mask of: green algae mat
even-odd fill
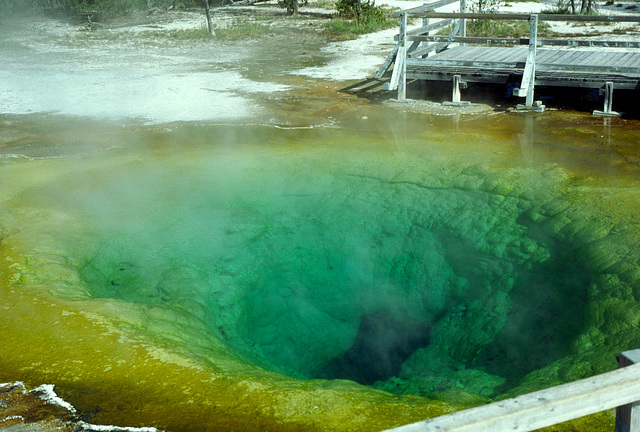
[[[320,127],[286,128],[269,125],[180,124],[126,127],[95,123],[85,124],[53,117],[0,117],[0,382],[22,380],[33,386],[49,382],[91,422],[153,427],[175,431],[377,431],[597,374],[615,368],[615,354],[640,346],[640,272],[638,260],[640,189],[638,140],[633,121],[601,119],[575,114],[447,116],[416,115],[371,109],[367,115]],[[609,412],[564,425],[563,430],[609,430],[613,423]]]

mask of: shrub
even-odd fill
[[[303,6],[307,4],[307,0],[278,0],[278,5],[283,8],[286,8],[289,15],[297,14],[299,6]]]
[[[336,8],[340,17],[345,19],[361,21],[379,21],[384,19],[384,14],[381,8],[375,5],[375,1],[368,0],[359,2],[356,0],[339,0],[336,4]]]

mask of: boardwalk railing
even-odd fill
[[[460,0],[460,12],[435,12],[436,8],[458,2],[447,0],[442,0],[399,12],[400,26],[396,47],[375,76],[381,78],[395,60],[393,73],[387,88],[398,91],[398,100],[404,101],[406,97],[406,74],[407,64],[419,65],[421,60],[433,53],[438,53],[448,48],[452,43],[467,44],[509,46],[528,45],[528,54],[522,75],[522,82],[515,95],[526,98],[525,107],[532,107],[536,69],[544,70],[545,65],[536,65],[536,55],[538,47],[545,46],[624,48],[640,48],[640,43],[635,41],[589,40],[571,38],[563,39],[538,39],[538,21],[596,22],[640,22],[640,16],[617,16],[541,14],[491,13],[466,13],[465,0]],[[530,22],[529,37],[513,38],[467,37],[465,24],[467,19],[512,20],[526,20]],[[428,61],[430,65],[465,67],[513,68],[513,64],[482,61],[439,61],[435,58]],[[638,73],[638,67],[626,67],[622,65],[611,64],[597,69],[602,73]],[[553,70],[576,71],[593,71],[587,67],[574,64],[560,65],[555,64]],[[407,21],[410,17],[423,19],[423,26],[407,31]],[[433,31],[454,24],[456,25],[450,35],[432,35]],[[610,102],[611,95],[607,85],[606,97]],[[459,90],[454,88],[454,102]],[[434,23],[429,23],[434,19],[439,19]]]
[[[459,17],[455,14],[449,14],[454,16],[431,23],[429,17],[424,16],[420,27],[407,32],[407,22],[409,17],[420,16],[431,13],[438,8],[456,3],[460,3],[460,13],[466,13],[466,0],[440,0],[428,3],[421,6],[399,12],[400,24],[399,34],[395,37],[398,42],[386,60],[376,74],[375,78],[381,78],[395,60],[393,72],[387,90],[398,90],[398,100],[402,101],[406,100],[406,62],[407,56],[416,56],[425,57],[434,52],[439,52],[447,48],[451,42],[449,40],[438,43],[428,44],[426,40],[420,40],[421,37],[432,37],[431,33],[454,24],[456,25],[446,39],[454,38],[458,34],[462,37],[466,37],[466,21],[464,17]],[[407,49],[407,41],[413,42]]]
[[[510,399],[391,429],[385,432],[453,432],[527,432],[603,411],[616,408],[616,419],[615,432],[640,432],[640,349],[622,353],[618,358],[620,369],[575,382],[558,386]]]

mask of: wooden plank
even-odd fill
[[[514,94],[519,97],[526,97],[526,104],[530,107],[532,100],[533,85],[535,78],[535,72],[536,50],[535,43],[535,34],[533,43],[530,43],[525,66],[522,76],[521,84],[516,90]],[[530,26],[530,33],[534,31],[533,21]]]
[[[560,52],[554,59],[552,63],[551,62],[547,63],[545,60],[544,64],[553,65],[572,64],[571,60],[575,53],[568,50],[560,50]],[[540,63],[542,64],[542,59]]]
[[[634,402],[634,403],[618,407],[616,410],[616,415],[615,432],[635,432],[640,430],[640,402]],[[640,350],[634,350],[621,353],[618,357],[619,367],[626,367],[640,362]]]
[[[441,49],[448,47],[450,43],[441,43],[437,44],[433,44],[423,48],[424,49],[424,53],[434,51],[440,52],[438,58],[444,58],[446,59],[452,57],[456,59],[461,57],[466,59],[470,52],[474,52],[478,49],[483,49],[483,47],[467,47],[461,46],[451,47],[445,51]],[[416,50],[411,57],[416,57],[420,55],[420,50]],[[418,53],[417,55],[414,53]]]
[[[495,50],[484,58],[488,61],[507,61],[511,60],[522,61],[526,61],[527,55],[526,51],[523,49],[502,49],[498,50]]]
[[[520,97],[526,97],[526,106],[533,106],[533,97],[535,77],[536,56],[537,52],[536,48],[537,30],[537,16],[532,14],[530,24],[530,41],[526,64],[524,69],[521,83],[516,95]]]
[[[479,407],[457,412],[440,417],[390,429],[394,432],[478,432],[482,431],[503,432],[527,432],[635,402],[640,396],[640,364],[634,364],[623,368],[572,383],[562,385]]]
[[[615,53],[613,58],[617,65],[620,66],[626,67],[630,65],[633,61],[633,57],[634,57],[633,53],[627,52],[624,52],[620,53]]]
[[[538,53],[539,61],[540,63],[544,63],[551,64],[556,62],[558,58],[559,58],[563,55],[565,50],[550,50],[540,49]]]
[[[514,68],[524,69],[524,62],[485,62],[480,60],[474,61],[439,60],[432,58],[427,59],[411,59],[412,62],[424,62],[428,61],[430,66],[436,66],[434,65],[445,66],[476,67],[483,68],[503,68],[507,69]],[[419,63],[410,63],[414,66],[419,65]],[[406,64],[410,64],[409,59]]]
[[[412,13],[413,16],[427,18],[480,19],[511,20],[529,20],[531,14],[511,13],[476,13],[436,12],[423,12],[421,13]],[[538,14],[539,21],[566,21],[589,22],[640,22],[640,15],[618,15],[614,16],[604,15],[575,15],[553,14]]]
[[[460,20],[460,28],[461,26],[460,32],[460,36],[462,37],[466,37],[467,35],[467,26],[466,19],[462,18]],[[466,0],[460,0],[460,13],[467,13]]]
[[[529,39],[524,37],[520,38],[501,38],[479,37],[464,37],[458,36],[450,38],[446,36],[438,35],[429,36],[423,35],[417,32],[412,31],[408,33],[410,40],[415,40],[423,42],[449,42],[468,43],[488,45],[529,45]],[[594,47],[617,48],[640,48],[640,42],[628,41],[598,41],[594,40],[562,39],[538,39],[538,46],[555,46],[578,47]]]
[[[400,82],[401,76],[402,63],[404,63],[405,53],[405,47],[400,46],[390,81],[387,89],[392,91],[398,89],[399,84]]]
[[[432,52],[441,50],[447,47],[448,44],[434,44],[418,49],[415,50],[407,55],[411,58],[419,58]]]
[[[447,42],[451,43],[455,42],[462,43],[485,44],[515,45],[528,44],[528,39],[520,38],[497,38],[475,37],[466,37],[456,36],[452,37],[439,35],[428,36],[420,35],[411,35],[410,40],[415,40],[423,42]],[[526,43],[522,42],[526,40]]]
[[[557,71],[572,71],[576,72],[579,71],[605,73],[616,73],[631,74],[636,77],[639,76],[640,72],[638,68],[628,67],[596,65],[586,65],[564,64],[552,64],[538,63],[538,70]]]
[[[374,88],[382,86],[385,83],[381,80],[373,78],[369,78],[362,81],[353,84],[338,90],[338,92],[343,93],[363,93],[374,89]]]
[[[412,58],[412,62],[417,62],[414,66],[419,66],[421,62],[429,66],[449,66],[472,67],[495,68],[512,68],[521,69],[525,67],[526,57],[517,55],[510,55],[508,61],[493,61],[487,60],[486,52],[478,51],[473,54],[467,54],[462,59],[452,54],[446,57],[436,56],[423,59]],[[598,64],[575,64],[570,62],[572,53],[563,53],[560,57],[551,62],[546,59],[541,59],[537,60],[537,69],[551,71],[587,71],[605,73],[619,73],[630,74],[634,76],[640,75],[640,70],[635,67],[622,67],[606,61]]]
[[[593,52],[587,51],[582,51],[581,53],[574,58],[573,62],[577,65],[584,65],[589,64],[590,59],[593,55]]]
[[[406,30],[407,32],[408,16],[405,12],[400,14],[399,31],[399,40],[400,48],[399,48],[396,60],[396,64],[394,68],[394,73],[399,68],[398,79],[398,85],[397,100],[403,103],[406,99],[406,69],[407,49],[406,45],[407,41]]]
[[[594,47],[617,48],[640,48],[640,42],[630,41],[597,40],[586,40],[572,39],[568,40],[556,39],[540,39],[541,45],[548,45],[561,46],[565,45],[571,47]]]
[[[400,56],[394,68],[394,73],[398,69],[396,84],[397,90],[397,97],[398,101],[404,102],[406,99],[406,58],[405,47],[401,47],[399,51],[399,55],[402,54],[402,58]]]
[[[637,67],[640,68],[640,55],[634,55],[633,58],[633,60],[629,62],[629,64],[625,66],[633,67]]]
[[[414,68],[407,64],[407,77],[411,79],[420,79],[424,80],[449,82],[454,74],[460,74],[464,82],[506,84],[513,81],[514,76],[518,76],[520,72],[514,69],[461,68],[457,67],[424,67]],[[640,90],[640,79],[634,79],[621,75],[612,75],[578,72],[550,72],[538,70],[536,72],[536,79],[535,84],[539,86],[585,88],[596,89],[603,88],[606,81],[615,82],[615,89]]]
[[[449,42],[445,42],[441,43],[437,43],[429,46],[425,46],[416,53],[410,54],[410,57],[421,57],[428,53],[433,51],[438,53],[444,50],[449,46]],[[451,32],[448,38],[452,37],[459,32],[460,28],[460,23],[458,22]],[[413,44],[417,44],[421,43],[421,42],[412,38],[407,37],[407,40],[412,40]],[[408,53],[412,51],[414,50],[409,50]]]
[[[534,103],[534,93],[535,75],[536,65],[537,41],[538,15],[532,13],[530,20],[529,50],[526,65],[523,74],[523,84],[526,80],[527,89],[526,94],[526,101],[525,105],[528,107],[533,107]]]
[[[470,55],[465,57],[464,60],[468,60],[473,61],[478,60],[482,60],[487,62],[502,61],[506,59],[508,61],[512,59],[506,51],[498,50],[493,50],[489,51],[479,51],[471,52],[475,55]]]
[[[420,44],[420,42],[414,40],[407,50],[407,54],[411,53],[411,52],[415,51]]]
[[[604,112],[607,113],[611,113],[612,111],[612,105],[613,87],[613,83],[611,82],[607,82],[605,86],[605,91]]]
[[[488,60],[503,53],[508,56],[514,55],[513,51],[508,49],[500,50],[492,49],[484,47],[475,47],[465,46],[464,49],[458,48],[453,48],[449,57],[451,58],[469,61],[478,60]],[[524,58],[525,58],[525,54],[518,56]]]
[[[452,99],[452,103],[460,103],[461,99],[460,90],[460,75],[454,75],[453,80]]]
[[[624,56],[620,59],[620,63],[619,66],[628,67],[636,67],[640,66],[640,53],[634,53],[628,52],[624,54]]]
[[[408,31],[407,34],[409,36],[423,35],[425,33],[443,28],[449,26],[455,21],[451,19],[439,21],[438,22],[427,25]],[[397,34],[396,37],[397,39]]]
[[[499,50],[483,47],[469,46],[463,47],[454,47],[441,54],[424,60],[425,62],[441,63],[444,61],[449,61],[464,62],[460,65],[473,66],[472,62],[482,62],[488,65],[504,63],[513,65],[521,63],[523,68],[527,57],[527,50],[524,48],[500,48]],[[507,59],[505,60],[489,60],[494,59]]]
[[[415,14],[423,13],[428,11],[432,11],[436,9],[451,4],[456,3],[460,0],[441,0],[428,3],[424,3],[426,4],[413,8],[407,9],[403,11],[410,15],[415,16]]]
[[[380,79],[388,69],[393,61],[395,60],[400,45],[398,42],[394,48],[378,71],[374,76],[374,78]]]
[[[486,52],[490,50],[488,47],[468,46],[456,46],[458,47],[453,47],[439,55],[442,57],[451,57],[451,56],[464,58],[477,52]]]
[[[580,51],[570,50],[562,50],[566,53],[564,55],[560,56],[557,60],[558,63],[564,63],[573,64],[576,59],[582,56],[582,54]]]

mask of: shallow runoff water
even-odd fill
[[[57,392],[94,422],[152,426],[175,431],[281,430],[374,431],[578,379],[616,368],[615,354],[640,346],[639,154],[637,121],[599,118],[570,111],[537,114],[505,113],[433,115],[374,105],[321,90],[310,103],[305,93],[288,93],[286,101],[298,105],[297,123],[208,120],[173,122],[116,121],[51,113],[0,114],[0,380],[55,384]],[[594,430],[612,427],[607,413],[567,426],[567,430]]]

